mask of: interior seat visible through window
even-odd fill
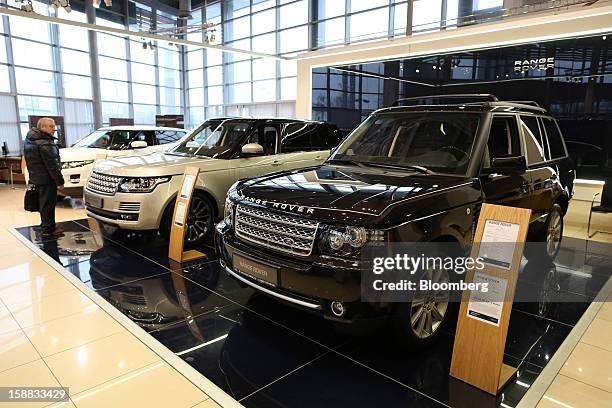
[[[520,148],[515,118],[507,116],[509,117],[494,117],[491,125],[487,147],[485,151],[484,162],[484,167],[486,168],[490,167],[492,158],[508,157],[520,155]]]

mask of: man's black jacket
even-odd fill
[[[26,137],[24,153],[29,175],[30,183],[37,185],[49,184],[64,185],[64,180],[61,171],[61,164],[59,148],[55,142],[54,137],[36,128],[32,128],[28,133]]]

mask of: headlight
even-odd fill
[[[228,198],[227,197],[225,201],[224,216],[224,221],[228,226],[232,226],[233,216],[233,211],[234,203]]]
[[[170,177],[138,177],[136,178],[124,178],[119,185],[118,189],[120,192],[133,193],[145,193],[152,192],[157,185],[170,181]]]
[[[378,230],[369,230],[362,227],[355,227],[349,226],[347,227],[330,227],[325,236],[322,249],[326,252],[342,256],[355,256],[359,254],[361,248],[368,243],[375,242],[380,242],[385,240],[385,235],[384,231]]]
[[[62,169],[69,169],[73,168],[82,167],[93,163],[95,161],[93,160],[87,160],[83,161],[76,161],[62,162]]]

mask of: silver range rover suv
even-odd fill
[[[331,150],[341,141],[341,134],[336,126],[321,122],[280,119],[217,118],[205,122],[194,130],[167,152],[141,156],[114,158],[98,162],[89,177],[84,194],[87,214],[103,223],[128,230],[158,230],[168,240],[175,201],[186,166],[195,166],[201,168],[187,221],[186,243],[191,244],[201,243],[212,231],[214,222],[222,217],[227,192],[231,185],[238,180],[281,171],[320,165],[326,160]]]

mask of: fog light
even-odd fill
[[[341,317],[346,313],[346,309],[342,302],[335,301],[331,303],[331,310],[333,314],[337,317]]]

